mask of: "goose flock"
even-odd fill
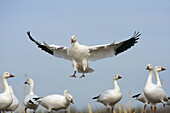
[[[87,46],[79,44],[74,34],[71,38],[72,47],[66,47],[55,45],[49,45],[45,43],[42,44],[37,41],[33,39],[29,31],[27,33],[31,41],[33,41],[40,48],[46,52],[57,57],[66,59],[71,60],[73,65],[74,71],[73,75],[70,77],[76,77],[76,72],[83,73],[79,78],[85,77],[85,73],[89,73],[95,71],[88,66],[88,60],[94,61],[105,58],[114,56],[120,53],[125,51],[133,46],[137,42],[138,38],[141,34],[139,32],[135,32],[133,36],[129,39],[121,42],[95,46]],[[143,112],[146,113],[146,106],[150,103],[152,113],[156,113],[156,106],[158,103],[162,103],[164,108],[164,113],[166,113],[166,105],[170,105],[170,97],[168,97],[163,89],[159,76],[159,72],[167,69],[160,66],[156,66],[153,70],[152,64],[148,64],[146,70],[149,70],[149,75],[144,88],[142,92],[132,97],[144,103],[144,108]],[[34,113],[35,113],[37,109],[40,105],[47,109],[49,113],[52,111],[50,110],[58,111],[62,109],[67,113],[68,107],[72,104],[74,104],[73,97],[70,93],[66,88],[63,95],[57,94],[52,94],[42,97],[34,94],[34,80],[30,78],[25,81],[25,84],[28,84],[30,87],[29,93],[25,97],[23,101],[24,107],[25,109],[25,113],[27,113],[27,109],[32,109]],[[7,111],[11,111],[12,113],[16,110],[19,105],[19,100],[15,95],[11,85],[9,87],[7,79],[15,76],[8,72],[4,72],[2,76],[2,82],[4,90],[0,95],[0,110],[4,113]],[[105,105],[107,107],[108,113],[113,112],[116,104],[121,100],[123,95],[117,82],[117,80],[123,78],[117,74],[113,76],[113,80],[114,88],[107,90],[100,94],[92,98],[94,100]],[[152,80],[153,76],[153,71],[155,75],[156,83],[155,85]],[[111,106],[111,111],[110,109]]]

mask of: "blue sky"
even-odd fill
[[[163,87],[168,96],[170,95],[169,84],[170,60],[169,62],[170,54],[169,50],[170,48],[170,31],[169,33],[170,27],[170,1],[166,0],[159,1],[149,0],[145,0],[141,1],[137,0],[131,0],[125,1],[121,0],[117,1],[109,0],[105,1],[99,0],[85,0],[87,1],[79,0],[52,0],[48,1],[44,0],[11,0],[0,0],[0,49],[1,53],[0,58],[0,73],[7,71],[15,75],[16,77],[8,80],[9,84],[13,85],[15,93],[20,99],[22,103],[23,95],[23,89],[24,81],[28,78],[33,78],[35,82],[35,95],[44,96],[56,93],[63,94],[64,89],[68,89],[74,98],[75,104],[70,107],[75,107],[80,110],[87,108],[87,102],[89,102],[93,109],[100,107],[104,107],[102,104],[94,102],[91,98],[108,89],[113,88],[113,74],[120,74],[123,78],[119,82],[123,96],[122,100],[119,102],[123,105],[128,105],[128,93],[130,90],[132,95],[141,92],[145,85],[148,75],[148,71],[144,70],[149,62],[155,66],[159,65],[166,68],[167,70],[160,73],[160,77],[163,83]],[[73,74],[73,68],[71,62],[62,59],[56,58],[42,51],[29,40],[26,34],[27,31],[31,31],[31,35],[40,42],[44,41],[49,44],[53,44],[70,47],[70,36],[75,35],[80,43],[86,45],[95,45],[111,43],[115,41],[118,42],[125,40],[131,37],[135,30],[140,31],[141,35],[138,43],[134,47],[123,53],[122,53],[115,57],[101,60],[94,62],[89,62],[89,66],[96,71],[86,75],[86,78],[80,79],[75,79],[68,77]],[[132,107],[143,105],[139,102],[132,100]],[[28,75],[27,77],[23,76],[26,74]],[[76,74],[79,76],[82,74]]]

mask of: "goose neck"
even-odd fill
[[[155,76],[157,84],[157,85],[162,86],[161,83],[159,76],[159,73],[156,71],[154,71]]]
[[[33,92],[34,84],[35,83],[31,83],[30,86],[30,90],[29,94],[32,95],[34,95],[34,90]]]
[[[2,82],[4,87],[4,92],[8,91],[9,89],[8,82],[7,84],[7,79],[6,78],[2,78]]]
[[[120,89],[118,85],[117,80],[113,80],[114,86],[114,88],[116,88]]]
[[[153,83],[152,82],[153,70],[149,70],[149,75],[147,80],[147,84]]]
[[[73,46],[79,45],[78,41],[75,41],[73,44]]]

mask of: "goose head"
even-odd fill
[[[153,70],[153,68],[152,64],[148,64],[146,68],[146,70]]]
[[[16,77],[8,72],[4,72],[2,76],[2,78],[6,78],[5,79],[12,77]]]
[[[158,66],[157,66],[153,69],[157,72],[158,72],[166,70],[165,68]]]
[[[67,100],[73,104],[74,104],[72,95],[70,95],[68,90],[66,90],[68,89],[64,90],[64,95],[65,95]]]
[[[31,85],[29,84],[34,84],[33,80],[30,78],[29,79],[28,78],[26,82],[25,80],[25,84]]]
[[[118,75],[114,75],[113,80],[117,80],[122,78],[122,77]]]
[[[72,34],[71,39],[71,44],[77,41],[77,39],[74,34],[73,36]]]
[[[69,94],[66,95],[67,100],[71,102],[73,104],[74,104],[73,99],[73,97]]]

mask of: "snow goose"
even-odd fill
[[[118,85],[117,82],[118,79],[123,78],[118,75],[114,75],[113,81],[114,85],[114,89],[107,90],[101,94],[96,97],[92,98],[95,99],[97,99],[97,102],[103,103],[107,108],[108,110],[108,112],[110,112],[109,108],[111,105],[112,109],[112,113],[114,108],[114,107],[116,103],[117,103],[121,100],[122,96],[122,94]]]
[[[33,109],[33,113],[35,113],[37,108],[38,108],[38,104],[39,105],[33,98],[35,98],[39,96],[35,95],[33,90],[34,86],[34,81],[33,80],[29,78],[30,79],[26,79],[28,80],[24,83],[30,85],[30,89],[29,93],[25,98],[24,100],[25,112],[26,113],[27,109],[27,108],[32,109]]]
[[[159,66],[156,66],[154,69],[155,76],[156,80],[156,84],[160,86],[161,88],[162,86],[159,76],[159,72],[167,69],[164,68]]]
[[[6,112],[4,111],[11,105],[13,100],[12,97],[9,87],[7,81],[8,78],[13,77],[15,76],[13,75],[8,72],[4,72],[2,76],[2,81],[4,88],[4,92],[0,94],[0,111]]]
[[[111,57],[119,54],[120,53],[125,51],[133,46],[134,46],[135,43],[137,43],[138,38],[141,34],[139,32],[135,32],[133,36],[129,39],[121,42],[120,43],[116,43],[114,42],[110,44],[101,45],[93,46],[87,46],[79,44],[76,37],[73,35],[71,38],[71,42],[72,46],[70,47],[66,47],[55,45],[49,45],[44,42],[44,44],[39,43],[38,41],[34,40],[30,34],[30,32],[27,32],[28,35],[31,41],[32,41],[40,48],[44,51],[56,57],[63,58],[67,60],[71,60],[74,70],[74,74],[71,76],[69,77],[76,77],[75,75],[77,71],[77,69],[79,73],[83,73],[81,77],[85,77],[84,73],[89,73],[95,71],[89,67],[88,64],[88,60],[94,61],[109,57]]]
[[[135,98],[137,100],[142,101],[140,102],[144,103],[144,108],[143,112],[145,113],[146,106],[150,103],[149,102],[148,100],[145,96],[143,91],[142,93],[140,93],[136,95],[135,95],[131,98]]]
[[[68,90],[64,90],[64,96],[62,95],[54,94],[43,97],[38,98],[34,98],[36,101],[44,107],[48,109],[48,113],[52,112],[50,111],[53,110],[57,111],[61,109],[65,109],[65,113],[66,113],[69,106],[70,106],[70,101],[73,105],[74,104],[73,99],[73,98],[70,94]]]
[[[165,101],[168,101],[168,99],[163,89],[159,85],[155,84],[154,85],[152,81],[153,71],[153,66],[150,64],[149,64],[146,69],[149,70],[149,74],[144,90],[145,97],[148,99],[151,104],[152,105],[154,105],[155,107],[155,111],[156,113],[156,104],[161,102],[162,103],[163,103],[164,108],[164,112],[166,113]],[[152,107],[151,105],[151,109]]]
[[[19,102],[18,98],[14,95],[13,91],[12,86],[9,86],[13,100],[12,104],[5,110],[7,111],[11,111],[11,113],[15,113],[14,112],[17,108],[19,106]]]

